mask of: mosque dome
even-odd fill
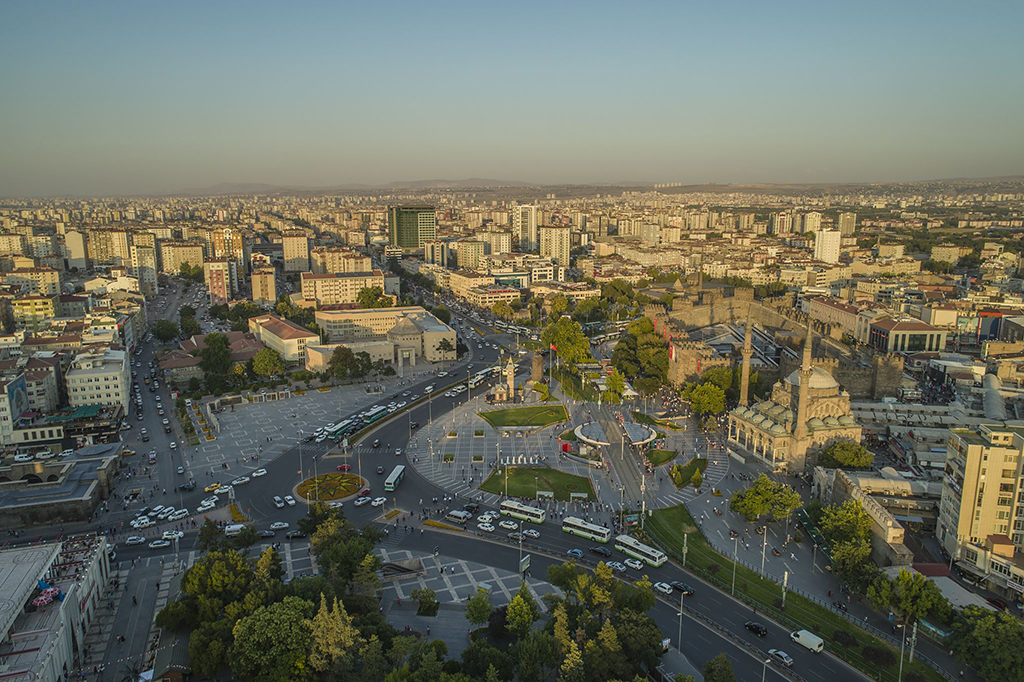
[[[786,432],[785,428],[779,424],[775,424],[771,429],[771,433],[775,435],[784,435]]]
[[[838,384],[829,372],[819,367],[812,367],[810,376],[809,389],[834,389],[838,388]],[[800,387],[800,370],[795,370],[787,376],[785,380],[787,384],[796,387]]]

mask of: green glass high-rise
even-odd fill
[[[434,206],[426,205],[389,206],[388,219],[390,245],[406,249],[417,249],[423,247],[424,242],[435,239],[436,233],[436,214]]]

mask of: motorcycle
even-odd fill
[[[719,508],[715,507],[713,511],[718,516],[722,516],[722,512]]]

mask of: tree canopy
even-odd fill
[[[257,353],[253,360],[253,370],[256,374],[269,377],[279,375],[284,372],[284,363],[279,353],[271,348],[264,348]]]
[[[762,472],[747,489],[736,491],[730,500],[730,508],[734,511],[744,515],[748,521],[755,521],[765,514],[770,515],[774,519],[787,517],[794,511],[802,506],[802,500],[799,494],[788,484],[775,481]]]
[[[365,287],[358,292],[357,297],[357,303],[363,308],[387,308],[392,307],[393,301],[391,297],[384,295],[383,290],[379,287]]]
[[[868,468],[874,463],[874,455],[864,446],[849,440],[840,440],[825,448],[819,455],[819,465],[830,468]]]
[[[656,391],[667,379],[669,358],[667,341],[660,335],[655,333],[653,323],[646,317],[628,325],[626,335],[619,340],[612,354],[611,361],[612,365],[631,381],[634,387],[641,392],[648,393]]]
[[[589,340],[583,335],[581,325],[567,317],[562,317],[546,326],[541,335],[541,341],[548,348],[554,346],[556,355],[571,372],[578,372],[578,365],[591,360],[589,345]]]

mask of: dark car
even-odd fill
[[[1001,611],[1006,611],[1007,607],[1006,603],[1001,599],[995,597],[991,597],[986,599],[987,602],[995,608]]]
[[[181,486],[179,486],[179,490],[193,491],[196,487],[196,483],[193,479]]]
[[[381,475],[385,473],[385,468],[382,466],[378,466],[376,469],[376,474]]]
[[[692,596],[694,592],[693,588],[687,584],[679,581],[671,581],[670,584],[674,589],[682,593],[686,596]]]
[[[477,513],[480,507],[478,503],[467,503],[463,508],[464,510],[473,514]]]
[[[411,423],[410,427],[414,430],[418,428],[420,423],[415,421]]]
[[[744,625],[745,628],[760,637],[765,637],[768,632],[766,627],[762,624],[756,621],[747,621]]]
[[[607,558],[612,556],[611,551],[605,547],[601,546],[594,546],[589,548],[590,552]]]
[[[307,534],[299,530],[291,530],[286,533],[285,537],[289,539],[305,538]]]

